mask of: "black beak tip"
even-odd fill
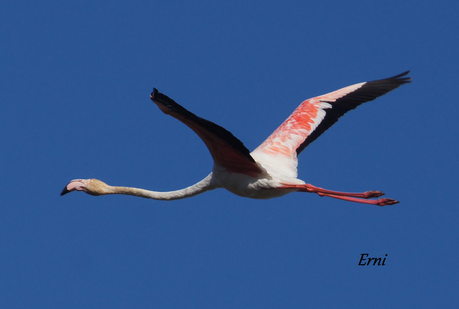
[[[72,192],[67,189],[67,186],[65,186],[60,195],[61,196],[62,196],[70,192]]]

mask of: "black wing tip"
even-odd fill
[[[375,98],[385,94],[390,91],[394,90],[402,85],[412,82],[411,77],[407,76],[410,72],[409,70],[407,71],[402,73],[388,78],[377,80],[371,81],[364,83],[363,87],[361,88],[378,88],[380,89],[381,92]],[[383,89],[385,90],[381,91]]]
[[[392,77],[388,78],[387,79],[387,80],[396,81],[401,84],[410,83],[412,82],[411,77],[405,76],[408,75],[410,72],[410,70],[409,70],[402,73]]]
[[[154,99],[159,93],[159,91],[155,88],[153,88],[153,90],[151,94],[151,99]]]
[[[151,100],[159,102],[171,108],[172,107],[174,107],[179,106],[177,102],[176,102],[165,94],[161,93],[155,88],[153,88],[153,91],[150,96]]]

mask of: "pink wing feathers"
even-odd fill
[[[324,95],[309,99],[301,103],[299,107],[295,110],[281,126],[277,129],[256,149],[251,153],[254,158],[272,166],[277,165],[277,170],[282,169],[284,173],[290,177],[296,177],[297,155],[307,146],[317,138],[337,121],[343,115],[350,110],[355,108],[361,104],[375,99],[395,89],[403,84],[411,82],[409,77],[402,77],[410,73],[408,71],[393,77],[380,80],[355,84]]]

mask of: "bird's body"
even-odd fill
[[[281,196],[295,191],[316,193],[320,195],[356,202],[383,206],[399,203],[395,200],[384,198],[369,201],[369,198],[382,196],[381,191],[369,191],[362,193],[349,193],[327,190],[310,185],[297,178],[297,155],[348,111],[365,102],[370,101],[410,81],[405,73],[386,79],[352,85],[327,94],[306,100],[256,149],[252,153],[235,137],[227,130],[216,124],[195,115],[155,89],[151,95],[151,99],[161,110],[184,123],[199,135],[209,149],[214,161],[213,170],[208,176],[196,184],[181,190],[166,192],[159,192],[127,187],[112,187],[96,179],[79,179],[71,181],[64,189],[60,195],[76,190],[93,195],[116,194],[124,194],[163,200],[171,200],[189,197],[218,188],[224,188],[239,196],[258,199],[267,199]]]
[[[223,188],[239,196],[244,197],[258,199],[268,199],[282,196],[296,190],[293,189],[282,189],[282,182],[278,179],[274,178],[273,175],[266,171],[266,176],[258,177],[254,177],[238,173],[232,173],[227,171],[223,167],[214,165],[213,172],[209,175],[211,178],[215,188]],[[297,179],[291,179],[289,182],[299,184],[305,184],[304,181]],[[288,181],[286,178],[286,184]],[[261,166],[264,166],[260,163]]]

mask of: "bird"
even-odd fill
[[[351,193],[324,189],[305,182],[297,177],[298,155],[309,145],[334,124],[347,112],[366,102],[371,101],[411,81],[411,77],[407,77],[410,71],[389,78],[354,84],[329,93],[308,99],[302,102],[286,120],[259,146],[251,152],[246,148],[242,142],[226,129],[210,121],[197,116],[154,88],[150,98],[162,112],[177,119],[194,131],[206,145],[214,161],[211,173],[199,182],[183,189],[166,192],[159,192],[130,187],[111,186],[97,179],[76,179],[67,184],[61,192],[61,196],[73,191],[81,191],[94,196],[113,194],[122,194],[158,200],[173,200],[191,197],[218,188],[223,188],[241,197],[257,199],[268,199],[282,196],[294,192],[304,192],[315,193],[322,197],[329,197],[347,201],[380,206],[394,205],[400,202],[389,198],[372,199],[385,195],[380,191],[368,191],[361,193]]]

